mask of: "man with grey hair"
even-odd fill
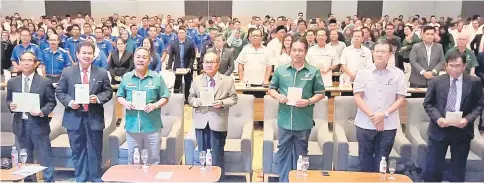
[[[215,46],[207,50],[208,53],[213,52],[211,53],[215,53],[219,56],[220,60],[219,67],[218,71],[222,74],[227,76],[231,75],[234,69],[234,62],[235,58],[234,54],[232,50],[224,47],[226,40],[223,34],[218,34],[214,37],[213,41]]]

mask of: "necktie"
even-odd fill
[[[83,74],[82,83],[85,84],[89,84],[89,79],[87,73],[88,72],[87,69],[84,69],[82,70]],[[88,111],[88,104],[84,104],[83,106],[83,110],[86,111]]]
[[[457,94],[457,90],[456,83],[457,79],[453,79],[449,90],[447,102],[446,107],[446,111],[455,112],[456,98]]]
[[[30,92],[30,88],[29,84],[30,78],[27,77],[23,80],[25,80],[24,83],[24,89],[23,93],[28,93]],[[22,119],[28,119],[27,113],[23,113],[22,115]]]
[[[210,87],[213,87],[211,88],[215,87],[215,80],[212,78],[210,78]]]
[[[220,53],[221,55],[221,50],[217,50],[217,54],[220,58],[221,56]]]

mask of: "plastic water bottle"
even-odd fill
[[[387,166],[386,157],[382,157],[382,161],[381,159],[379,167],[380,176],[380,180],[386,180],[386,176]]]
[[[140,167],[140,154],[138,148],[135,148],[133,156],[133,162],[135,169],[141,168]]]
[[[303,169],[304,163],[303,165],[303,160],[302,155],[299,155],[299,157],[297,161],[297,178],[302,178],[304,174]]]
[[[19,161],[18,156],[18,152],[15,145],[14,147],[13,145],[12,149],[11,154],[12,167],[18,167],[18,161],[19,163],[18,159]]]
[[[211,171],[212,169],[212,158],[211,149],[207,149],[206,158],[206,169],[207,171]]]

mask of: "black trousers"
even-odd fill
[[[185,75],[176,75],[174,87],[177,90],[181,92],[182,86],[182,79],[183,79],[185,84],[184,88],[185,102],[186,104],[188,102],[188,98],[189,92],[193,78],[193,71],[191,71]]]

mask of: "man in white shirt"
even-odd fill
[[[388,158],[393,146],[397,130],[400,126],[400,122],[398,109],[404,104],[407,91],[405,84],[403,71],[387,63],[392,55],[392,47],[387,40],[378,40],[373,51],[373,55],[375,59],[375,63],[369,65],[358,72],[355,78],[353,90],[355,103],[358,108],[354,123],[356,127],[356,134],[358,142],[358,152],[360,167],[362,172],[378,172],[378,162],[384,157]]]
[[[340,41],[339,40],[339,32],[336,30],[331,30],[330,33],[330,40],[329,44],[336,52],[338,56],[338,58],[341,58],[341,54],[342,54],[344,48],[346,48],[346,44],[344,42]]]
[[[286,34],[286,30],[284,26],[277,26],[276,31],[276,38],[271,40],[267,45],[267,48],[269,51],[270,56],[271,60],[275,60],[278,54],[280,54],[282,48],[283,40]]]
[[[362,45],[362,39],[363,33],[358,30],[353,33],[353,44],[345,48],[342,53],[340,60],[341,66],[343,73],[340,77],[340,84],[345,85],[351,84],[353,82],[358,71],[359,70],[373,64],[371,50]]]
[[[272,62],[270,61],[270,57],[268,49],[262,45],[262,30],[256,29],[250,33],[250,40],[251,44],[245,46],[239,54],[236,60],[238,64],[239,82],[244,82],[253,85],[268,85],[272,70]],[[257,98],[265,95],[265,92],[261,93],[255,93]]]
[[[436,27],[440,27],[440,25],[441,24],[437,23],[436,16],[434,15],[432,15],[430,20],[431,22],[427,25],[429,26]]]
[[[319,29],[316,34],[317,45],[310,47],[306,56],[306,61],[310,63],[312,65],[318,68],[323,76],[327,74],[333,72],[331,71],[335,69],[338,67],[339,63],[339,59],[336,52],[331,46],[327,45],[326,44],[327,37],[326,30],[322,29]],[[328,83],[324,83],[326,87],[327,86],[331,86],[333,84]]]

